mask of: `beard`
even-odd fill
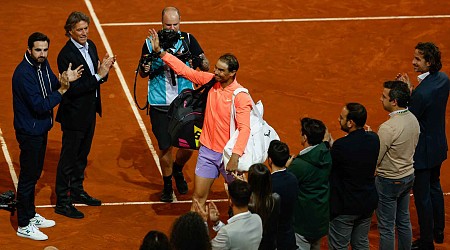
[[[214,78],[217,82],[221,83],[223,81],[221,77],[220,76],[216,76],[215,74]]]
[[[348,133],[350,129],[348,127],[344,127],[341,123],[341,130],[347,133]]]

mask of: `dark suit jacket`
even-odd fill
[[[378,200],[378,195],[376,190],[374,173],[376,168],[380,145],[378,135],[373,132],[367,132],[363,129],[359,129],[335,141],[331,149],[332,165],[330,180],[331,189],[330,206],[332,216],[341,215],[365,215],[370,216],[373,211],[377,206]]]
[[[77,80],[71,83],[70,87],[63,97],[58,109],[56,117],[56,121],[61,123],[62,129],[85,131],[92,123],[96,118],[96,111],[101,116],[102,111],[101,107],[100,84],[106,81],[106,77],[99,81],[91,73],[87,63],[79,50],[69,38],[66,44],[61,50],[57,59],[58,68],[60,73],[67,70],[69,63],[72,63],[72,70],[82,64],[84,69],[81,77]],[[99,60],[95,44],[90,40],[88,40],[89,48],[89,54],[92,60],[96,73]]]
[[[281,212],[279,218],[278,230],[277,237],[277,249],[284,249],[288,250],[297,249],[293,224],[294,222],[294,209],[296,201],[298,194],[298,181],[296,177],[291,173],[286,170],[282,171],[276,172],[271,175],[272,179],[272,191],[279,194],[281,198]]]
[[[448,150],[445,127],[446,109],[450,86],[449,79],[445,73],[437,72],[429,75],[424,79],[412,93],[409,110],[415,115],[419,122],[420,126],[420,134],[414,157],[414,169],[422,169],[432,168],[441,164],[447,157],[447,150]]]

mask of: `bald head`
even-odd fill
[[[179,31],[180,17],[179,11],[177,8],[173,7],[167,7],[163,9],[162,14],[162,23],[163,29],[169,30],[173,30],[177,32]]]

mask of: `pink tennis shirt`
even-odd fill
[[[205,114],[205,118],[200,139],[201,144],[214,151],[222,153],[224,148],[230,137],[230,122],[232,98],[234,90],[242,87],[235,79],[231,84],[224,88],[222,88],[220,83],[217,81],[208,93],[207,104]],[[239,131],[239,135],[236,143],[232,152],[241,156],[243,153],[247,144],[250,133],[250,112],[252,108],[252,103],[249,95],[245,93],[240,93],[235,97],[236,115],[235,121],[236,127]],[[176,74],[182,76],[196,84],[203,85],[209,82],[215,75],[208,72],[197,71],[187,66],[171,54],[167,53],[161,59],[174,70]]]

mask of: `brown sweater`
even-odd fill
[[[378,135],[380,139],[380,149],[377,168],[377,175],[385,178],[394,179],[399,179],[410,175],[414,173],[413,165],[414,161],[413,158],[416,146],[418,141],[420,130],[419,124],[415,116],[409,110],[405,110],[397,113],[391,114],[391,118],[379,126]]]

